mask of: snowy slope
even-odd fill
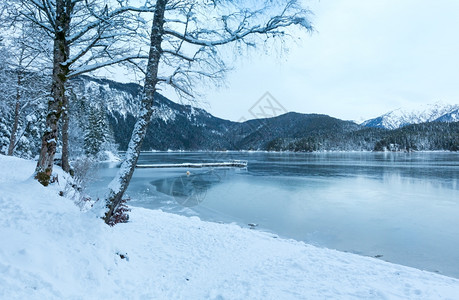
[[[72,91],[76,94],[78,98],[85,98],[89,99],[93,102],[95,101],[100,102],[110,115],[120,115],[125,118],[128,114],[137,118],[140,101],[142,86],[134,83],[121,83],[110,80],[97,78],[86,76],[80,76],[72,80]],[[213,117],[203,109],[193,107],[189,105],[181,105],[173,102],[157,93],[154,104],[155,108],[153,119],[159,119],[166,123],[175,121],[177,115],[183,116],[193,123],[199,124],[199,118],[204,119]]]
[[[459,107],[456,106],[457,108],[442,116],[435,120],[435,121],[442,122],[458,122],[459,120]]]
[[[297,241],[280,239],[273,235],[242,228],[232,224],[228,225],[204,222],[195,217],[190,218],[147,209],[133,208],[130,222],[110,228],[91,212],[82,213],[70,200],[57,196],[64,183],[63,173],[60,177],[60,183],[44,188],[29,177],[36,163],[0,155],[0,254],[0,299],[368,299],[456,299],[459,294],[459,280],[384,262],[376,259],[314,247]]]
[[[411,124],[416,124],[435,121],[448,122],[452,122],[459,121],[459,115],[458,113],[459,105],[446,104],[441,102],[437,102],[433,104],[424,105],[414,108],[401,108],[394,110],[376,118],[365,121],[361,125],[368,127],[374,127],[390,129],[396,129]]]
[[[233,122],[216,118],[203,109],[176,103],[157,93],[155,96],[153,116],[143,146],[143,150],[158,149],[162,150],[173,149],[202,149],[227,148],[221,137],[232,126]],[[142,87],[134,83],[121,83],[105,79],[94,78],[87,76],[80,76],[72,80],[72,91],[75,101],[84,99],[92,105],[96,105],[104,110],[109,124],[107,131],[113,134],[115,142],[120,145],[120,150],[126,150],[138,113]]]

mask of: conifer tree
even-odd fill
[[[107,124],[105,116],[103,109],[99,106],[94,105],[89,107],[88,121],[86,131],[85,130],[84,143],[85,153],[90,156],[95,156],[102,150],[102,146],[107,140],[106,136],[107,134]]]

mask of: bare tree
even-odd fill
[[[11,114],[10,109],[11,104],[14,97],[14,89],[12,89],[10,73],[8,69],[9,53],[5,47],[3,42],[3,38],[0,37],[0,116],[1,114],[0,123],[0,153],[6,154],[8,150],[9,142],[10,131],[8,125]]]
[[[9,33],[4,36],[2,48],[2,55],[5,61],[2,63],[3,73],[3,77],[0,83],[0,89],[11,111],[12,119],[8,125],[9,129],[9,139],[8,148],[6,154],[11,156],[19,142],[25,131],[19,132],[21,126],[27,128],[29,123],[27,116],[42,102],[48,93],[44,91],[45,84],[41,78],[45,70],[45,61],[48,56],[46,52],[47,44],[45,39],[30,39],[29,36],[35,33],[34,24],[26,24],[22,23],[14,24],[14,21],[9,14],[5,13],[7,5],[3,5],[0,9],[0,30]]]
[[[12,75],[14,75],[16,81],[14,87],[15,89],[14,118],[10,136],[10,140],[7,155],[12,155],[17,144],[18,130],[20,118],[25,116],[23,114],[29,107],[37,104],[45,98],[49,94],[44,90],[45,86],[43,80],[37,80],[37,77],[41,77],[45,72],[43,63],[46,50],[46,46],[42,44],[40,40],[29,41],[28,36],[29,32],[34,32],[33,28],[22,26],[18,29],[19,33],[18,37],[13,37],[9,44],[10,56],[8,63]]]
[[[182,97],[193,98],[193,86],[197,81],[208,79],[212,81],[219,80],[223,77],[227,68],[220,54],[221,48],[229,46],[254,48],[270,41],[282,41],[289,36],[289,28],[294,26],[307,31],[313,30],[308,19],[309,11],[302,8],[297,0],[262,1],[238,1],[160,0],[156,0],[150,37],[149,52],[146,68],[143,94],[139,116],[133,131],[125,158],[118,173],[109,186],[109,190],[106,199],[106,206],[105,223],[110,224],[128,186],[137,163],[142,143],[152,116],[155,93],[159,86],[166,84],[173,87]]]
[[[142,57],[144,57],[130,48],[129,38],[136,34],[137,18],[134,13],[152,11],[146,6],[136,8],[126,5],[125,1],[112,2],[117,6],[108,6],[106,2],[98,0],[18,0],[16,19],[33,22],[41,28],[43,36],[49,37],[53,42],[53,50],[51,99],[48,104],[48,113],[46,119],[46,130],[43,135],[40,154],[35,173],[35,178],[44,185],[48,185],[51,178],[58,135],[59,121],[67,114],[68,100],[66,94],[66,83],[69,78],[107,66]],[[63,150],[63,169],[69,171],[68,156],[68,141],[66,133],[64,133]],[[64,124],[64,132],[68,125]]]

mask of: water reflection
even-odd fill
[[[229,169],[211,169],[203,172],[192,173],[189,171],[184,175],[176,177],[156,180],[151,182],[152,185],[156,187],[156,191],[173,197],[178,204],[187,207],[192,207],[198,205],[204,201],[208,189],[214,185],[219,183],[228,176]]]
[[[222,170],[196,169],[188,177],[185,169],[137,169],[128,191],[133,199],[132,204],[148,208],[157,208],[187,215],[196,214],[204,220],[231,222],[235,221],[244,226],[249,223],[257,223],[262,230],[271,230],[282,236],[303,241],[320,246],[376,257],[393,262],[428,270],[459,278],[459,188],[459,153],[251,153],[229,152],[222,156],[249,161],[248,169],[243,171],[231,169]],[[181,163],[214,162],[216,157],[204,152],[182,153],[150,153],[141,155],[139,163]],[[101,178],[100,185],[104,188],[117,170],[116,168],[101,168],[99,173]]]

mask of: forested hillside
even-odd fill
[[[394,130],[366,127],[347,121],[340,120],[326,115],[290,113],[272,118],[251,120],[240,123],[221,119],[213,116],[204,110],[193,106],[174,103],[160,94],[156,94],[155,110],[142,149],[148,150],[249,150],[288,151],[391,151],[442,150],[459,151],[459,122],[434,122],[410,125]],[[82,76],[69,81],[70,119],[69,133],[70,137],[70,153],[73,158],[82,155],[100,156],[106,151],[126,150],[138,112],[139,99],[142,87],[135,83],[124,84],[109,80]],[[14,151],[15,155],[29,158],[36,156],[44,123],[46,92],[43,92],[43,96],[28,102],[20,113],[17,143]],[[1,152],[7,154],[11,129],[14,122],[14,105],[1,105],[0,110],[0,132]],[[24,94],[23,99],[31,99],[32,90],[46,91],[47,82],[31,76],[24,84],[30,92]],[[14,79],[15,73],[9,76]]]

